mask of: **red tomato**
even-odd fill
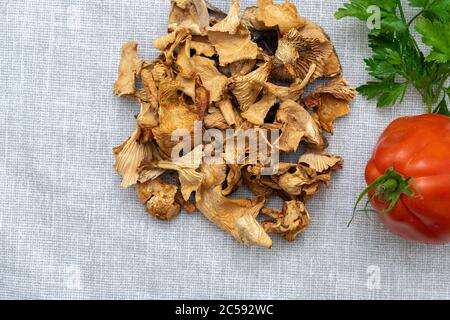
[[[406,182],[414,192],[416,196],[401,195],[399,200],[391,211],[386,211],[390,204],[386,199],[389,192],[396,192],[390,189],[381,196],[372,199],[371,204],[379,214],[380,221],[391,231],[404,238],[430,244],[442,244],[450,242],[450,117],[430,114],[413,117],[406,117],[398,119],[389,125],[380,138],[366,169],[366,180],[369,185],[373,183],[382,176],[391,167],[405,178],[410,177],[414,178]],[[373,195],[376,191],[372,189],[368,195]],[[399,185],[390,183],[395,187]]]

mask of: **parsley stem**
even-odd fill
[[[407,25],[408,27],[409,28],[414,21],[421,15],[425,12],[425,9],[423,9],[418,13],[409,21]]]
[[[408,26],[408,21],[407,23],[406,18],[404,12],[403,7],[401,3],[401,0],[398,0],[398,6],[400,14],[402,19],[406,26],[407,24]]]
[[[414,46],[418,52],[421,52],[416,40],[409,30],[410,24],[418,17],[414,17],[413,20],[408,23],[408,22],[405,15],[402,4],[401,5],[401,0],[397,0],[398,4],[399,11],[401,18],[404,23],[408,28],[408,34]]]
[[[422,89],[422,90],[416,87],[417,91],[419,92],[422,97],[424,103],[426,104],[427,108],[427,113],[432,113],[433,100],[434,100],[432,89],[431,87]]]
[[[443,93],[445,98],[446,93],[446,89],[444,87],[450,75],[450,73],[446,73],[442,78],[437,87],[437,89],[434,95],[434,102],[437,102],[441,96],[441,93]]]

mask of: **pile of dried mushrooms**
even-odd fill
[[[305,204],[324,185],[329,186],[332,173],[342,167],[342,158],[325,152],[327,141],[323,132],[333,133],[333,121],[349,112],[349,104],[355,96],[355,90],[349,87],[341,73],[340,63],[330,39],[320,26],[299,15],[296,6],[289,2],[277,4],[270,0],[258,0],[258,6],[241,10],[239,0],[233,0],[227,15],[204,0],[172,0],[167,34],[153,43],[162,53],[155,61],[146,61],[138,57],[137,42],[128,42],[123,46],[118,78],[114,87],[116,95],[131,97],[140,103],[136,128],[129,139],[114,149],[116,160],[114,167],[123,178],[122,187],[135,186],[139,200],[146,206],[149,213],[158,219],[167,220],[175,218],[183,208],[188,213],[198,210],[219,227],[226,231],[243,244],[269,248],[273,245],[269,233],[277,233],[290,242],[311,223]],[[273,147],[284,153],[302,153],[297,163],[281,163],[277,173],[271,176],[261,175],[263,164],[199,164],[182,165],[171,161],[170,153],[175,144],[170,138],[173,131],[180,128],[193,130],[194,121],[203,121],[204,129],[275,128],[280,131],[279,143]],[[251,200],[229,197],[243,184],[256,195]],[[266,199],[277,194],[286,202],[280,210],[265,208]],[[177,175],[177,183],[169,183],[162,177],[167,171]],[[329,78],[313,89],[306,88],[320,78]]]

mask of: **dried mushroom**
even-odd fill
[[[205,56],[209,58],[213,57],[216,53],[216,52],[213,45],[208,42],[208,37],[203,37],[195,36],[192,38],[191,45],[191,49],[194,50],[196,55],[201,56]]]
[[[222,113],[223,116],[225,120],[229,126],[234,126],[238,127],[242,124],[243,120],[241,116],[238,111],[233,105],[229,97],[225,97],[223,100],[217,103],[217,106]]]
[[[139,58],[137,42],[127,42],[122,48],[118,78],[114,86],[115,95],[133,97],[141,106],[136,118],[136,128],[129,139],[113,150],[116,158],[114,167],[122,177],[122,187],[136,186],[137,196],[152,216],[162,220],[172,220],[183,210],[191,214],[195,209],[242,244],[268,248],[272,246],[271,232],[278,234],[291,242],[311,224],[311,218],[305,204],[324,186],[329,186],[334,172],[343,166],[342,157],[326,153],[327,141],[323,132],[333,133],[334,120],[350,112],[349,105],[355,96],[355,90],[349,87],[342,74],[339,60],[330,39],[321,27],[300,15],[295,5],[288,1],[278,4],[271,0],[258,0],[256,6],[241,10],[239,0],[232,0],[228,15],[205,0],[172,0],[167,34],[154,41],[154,46],[162,52],[156,60],[148,61]],[[285,200],[281,210],[265,208],[266,201],[275,195]],[[298,153],[298,163],[276,162],[278,153]],[[241,189],[245,185],[255,196],[251,198],[230,197]],[[329,82],[311,91],[308,86],[319,78],[331,78]],[[267,147],[266,151],[252,150],[256,141],[264,141]],[[274,171],[267,171],[269,164],[273,164]],[[242,133],[247,135],[238,142]]]
[[[256,59],[259,50],[257,45],[251,41],[251,34],[247,27],[241,22],[240,15],[240,6],[238,0],[233,0],[233,2],[227,17],[212,27],[208,28],[208,37],[211,43],[215,48],[219,56],[220,64],[222,67],[234,62],[246,59]]]
[[[248,74],[244,76],[240,76],[230,79],[231,85],[231,91],[236,98],[242,111],[246,111],[253,103],[255,103],[264,86],[263,84],[266,82],[270,74],[272,67],[272,62],[266,62],[255,70]]]
[[[286,34],[288,32],[293,29],[302,28],[305,24],[305,19],[299,16],[296,6],[292,2],[287,1],[283,4],[274,4],[272,0],[258,0],[258,6],[257,15],[256,19],[266,27],[277,27],[282,35]]]
[[[319,118],[320,123],[323,129],[331,133],[332,133],[334,128],[333,121],[340,117],[344,116],[350,112],[349,104],[354,99],[356,92],[351,86],[350,88],[342,75],[332,80],[327,84],[316,89],[310,96],[305,98],[304,100],[307,107],[317,107],[318,109],[317,113]]]
[[[209,16],[207,3],[203,0],[173,0],[171,7],[171,12],[169,16],[169,24],[168,28],[169,32],[175,31],[180,28],[187,28],[191,34],[196,35],[203,35],[206,33],[206,29],[209,25]]]
[[[331,43],[321,43],[319,39],[315,38],[306,38],[296,29],[291,29],[279,42],[278,48],[275,54],[275,58],[276,76],[281,79],[290,81],[298,78],[305,79],[313,64],[315,68],[312,78],[313,80],[323,75],[326,61],[333,49],[332,48]]]
[[[269,248],[272,246],[272,241],[261,225],[256,219],[265,203],[265,197],[258,197],[254,199],[246,199],[226,198],[222,193],[222,186],[226,176],[225,166],[212,166],[204,165],[202,169],[205,177],[205,180],[196,196],[196,207],[211,221],[229,233],[237,240],[246,245],[254,245]]]
[[[340,74],[341,70],[340,62],[338,57],[329,37],[325,32],[323,28],[311,21],[306,19],[305,26],[299,30],[299,35],[307,39],[314,39],[318,41],[321,45],[324,51],[329,51],[329,56],[325,57],[323,69],[322,74],[319,76],[326,77],[333,77]],[[327,49],[331,48],[331,50]]]
[[[119,67],[119,75],[114,87],[115,94],[119,96],[129,95],[133,95],[136,89],[135,85],[137,74],[139,73],[142,66],[142,61],[138,57],[138,51],[137,53],[138,44],[135,42],[129,42],[124,44],[122,48],[121,61]]]
[[[263,209],[263,213],[273,219],[262,222],[264,229],[268,232],[275,232],[283,236],[287,241],[294,241],[297,237],[299,233],[309,227],[311,220],[309,213],[302,202],[293,200],[284,203],[283,207],[281,212],[269,209]]]
[[[328,187],[331,180],[332,172],[342,168],[343,161],[341,157],[313,151],[314,152],[308,152],[300,157],[298,165],[292,167],[286,172],[278,177],[277,182],[278,186],[285,192],[290,195],[299,196],[303,202],[308,201],[313,195],[319,191],[320,187],[324,184]]]
[[[169,81],[163,81],[160,85],[159,119],[159,125],[152,131],[161,152],[167,156],[170,156],[172,149],[178,142],[171,139],[173,132],[179,129],[187,129],[193,136],[194,130],[194,125],[195,121],[199,121],[203,115],[198,113],[195,107],[187,104],[183,97],[178,94],[178,81],[167,80]]]
[[[226,120],[222,113],[221,114],[220,110],[209,114],[205,116],[204,120],[204,124],[205,128],[210,129],[215,128],[223,130],[225,130],[230,127]]]
[[[256,125],[260,125],[264,124],[265,119],[267,115],[270,110],[278,101],[277,97],[274,95],[269,93],[264,95],[260,100],[249,106],[247,110],[242,113],[242,118],[243,117],[252,123]]]
[[[276,120],[283,125],[279,145],[280,150],[287,152],[296,152],[302,140],[303,140],[321,150],[325,148],[326,142],[321,132],[319,124],[314,119],[307,110],[299,104],[291,100],[287,100],[281,104],[276,117]]]
[[[180,211],[180,205],[175,199],[177,192],[177,186],[171,185],[160,179],[156,179],[142,184],[139,183],[136,187],[136,192],[141,203],[146,204],[148,212],[152,215],[161,220],[170,220],[176,217]]]
[[[192,62],[194,65],[194,72],[199,75],[202,80],[205,87],[210,93],[210,98],[211,102],[221,101],[223,92],[228,80],[227,77],[220,73],[215,66],[213,60],[204,57],[198,56],[192,57]]]
[[[138,168],[143,161],[151,161],[152,157],[152,149],[151,144],[139,142],[142,131],[138,126],[132,135],[132,136],[121,145],[113,149],[116,159],[114,168],[123,178],[122,187],[126,188],[135,184],[138,180]]]
[[[225,196],[229,196],[231,194],[238,188],[238,184],[239,184],[242,178],[242,165],[238,165],[234,164],[235,165],[229,165],[228,168],[228,172],[225,183],[226,183],[226,187],[222,190],[222,194]]]
[[[335,169],[341,166],[343,161],[341,157],[321,152],[317,152],[311,151],[313,152],[308,152],[303,154],[299,159],[299,164],[303,164],[315,170],[316,172],[321,173],[327,170],[331,169]]]

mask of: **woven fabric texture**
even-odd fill
[[[358,96],[349,116],[337,121],[335,134],[329,137],[330,150],[345,157],[345,169],[335,175],[330,189],[324,190],[307,206],[313,218],[313,226],[291,244],[275,236],[273,250],[243,247],[199,214],[184,214],[170,223],[158,221],[148,216],[131,189],[120,189],[120,177],[111,169],[114,160],[111,149],[129,136],[134,127],[138,105],[131,100],[115,98],[111,90],[117,74],[121,45],[130,39],[140,42],[140,55],[149,60],[159,55],[152,45],[153,40],[166,33],[169,1],[149,0],[35,1],[2,0],[0,4],[0,80],[2,91],[0,104],[0,298],[51,299],[124,299],[221,299],[361,299],[407,299],[450,298],[450,254],[448,246],[426,246],[404,241],[386,231],[378,221],[359,214],[351,227],[347,228],[355,198],[364,187],[363,174],[365,164],[378,137],[387,124],[398,116],[421,113],[424,108],[418,95],[411,90],[402,106],[377,111],[374,104]],[[344,1],[296,0],[300,13],[322,25],[334,42],[347,79],[354,87],[368,80],[363,60],[368,54],[366,25],[351,19],[336,21],[332,15]],[[212,0],[214,4],[224,10],[229,8],[229,0]],[[242,7],[254,5],[256,1],[241,1]],[[282,205],[275,200],[269,204],[275,208]]]

